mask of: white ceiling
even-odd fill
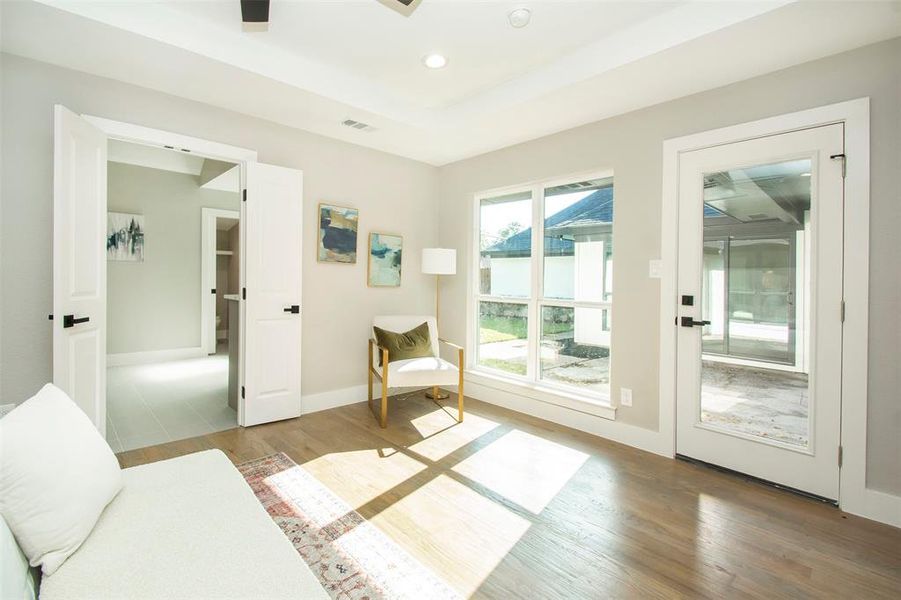
[[[225,171],[214,166],[216,176],[204,181],[204,164],[208,161],[204,157],[180,151],[111,139],[108,144],[108,161],[185,174],[197,177],[199,187],[216,190],[238,193],[240,186],[240,175],[236,165],[229,170],[227,164],[216,161],[211,161],[217,165],[224,165]]]
[[[241,30],[239,0],[132,2],[52,0],[2,1],[2,47],[4,51],[140,85],[438,165],[443,164],[575,126],[889,38],[901,35],[901,2],[692,1],[664,2],[423,0],[411,17],[405,17],[373,0],[272,1],[269,32],[247,33]],[[524,29],[512,29],[505,15],[519,5],[532,8],[532,23]],[[447,55],[449,66],[435,71],[422,67],[421,57],[432,51]],[[372,124],[374,131],[356,131],[340,124],[347,118]]]

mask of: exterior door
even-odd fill
[[[838,500],[841,384],[843,238],[843,125],[835,124],[684,153],[680,157],[677,377],[677,453],[829,499]]]
[[[106,428],[106,255],[104,243],[107,217],[107,138],[105,134],[65,107],[56,104],[54,111],[53,323],[53,382],[72,397],[91,419],[104,436]]]
[[[247,198],[242,207],[245,227],[245,296],[243,302],[245,324],[244,355],[244,398],[241,404],[241,424],[247,426],[300,416],[301,409],[301,343],[302,173],[295,170],[256,163],[247,163]]]

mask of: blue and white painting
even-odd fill
[[[108,212],[107,242],[106,243],[108,261],[144,262],[144,216],[142,215],[113,212]]]
[[[402,236],[378,233],[370,233],[368,273],[369,285],[375,287],[398,287],[401,283],[402,251]]]
[[[356,263],[359,214],[358,209],[333,206],[325,204],[319,204],[319,238],[317,259],[321,262]]]

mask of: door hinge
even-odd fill
[[[843,446],[840,445],[838,448],[838,466],[841,468],[843,464]]]
[[[842,300],[840,306],[840,318],[842,323],[846,322],[845,321],[846,309],[846,305],[844,300]]]
[[[835,160],[842,160],[842,170],[841,172],[842,178],[846,178],[846,156],[843,152],[839,154],[830,155],[830,159]]]
[[[245,202],[247,201],[247,191],[248,190],[244,189],[242,191],[242,201]]]
[[[247,294],[246,287],[244,288],[242,288],[242,299],[246,300],[247,296]]]
[[[244,399],[245,397],[245,388],[243,385],[241,388],[241,398]]]

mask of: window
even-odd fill
[[[477,340],[477,367],[502,375],[575,392],[592,400],[609,400],[610,335],[612,322],[612,290],[613,254],[612,233],[614,197],[612,176],[555,185],[541,185],[502,195],[487,195],[478,198],[478,280],[475,291]]]

